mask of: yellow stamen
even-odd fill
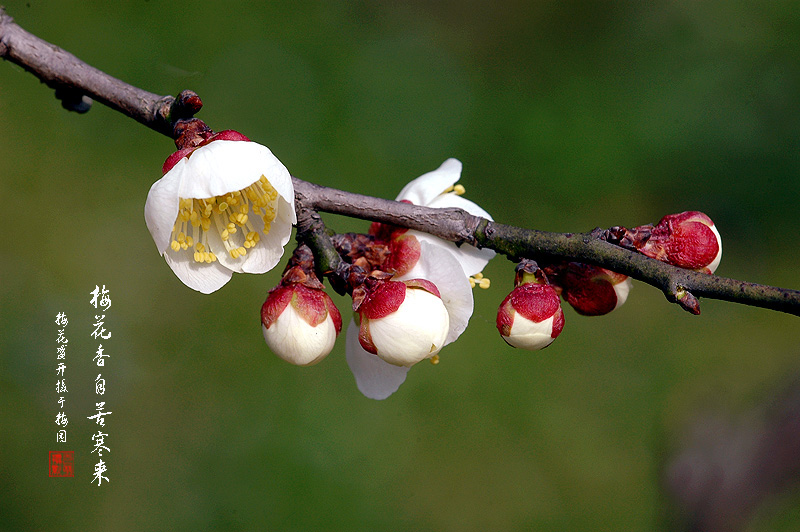
[[[263,234],[268,234],[271,228],[271,222],[276,218],[278,193],[266,177],[262,175],[258,181],[243,189],[208,198],[180,198],[178,211],[169,247],[174,253],[191,248],[194,262],[209,263],[216,261],[218,257],[210,250],[208,234],[213,230],[217,232],[224,247],[216,251],[225,251],[234,259],[244,258],[248,251],[257,246],[261,239],[249,216],[250,211],[264,222]]]
[[[440,360],[440,358],[438,354],[437,354],[430,358],[430,361],[432,365],[436,365],[439,364]]]
[[[474,288],[477,286],[483,289],[488,289],[491,284],[490,279],[484,277],[482,273],[480,272],[474,275],[469,277],[469,282],[471,287]]]

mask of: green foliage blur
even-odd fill
[[[645,531],[671,528],[676,506],[662,490],[662,471],[695,415],[709,410],[743,416],[799,371],[797,317],[725,302],[703,301],[699,318],[670,305],[656,289],[636,282],[627,304],[607,317],[582,318],[566,307],[566,329],[551,347],[534,353],[512,350],[495,333],[495,308],[512,287],[513,263],[498,257],[485,269],[492,289],[475,291],[475,312],[465,335],[442,352],[441,364],[415,366],[398,392],[381,403],[361,397],[345,362],[343,337],[326,360],[310,369],[290,366],[269,352],[262,339],[258,311],[281,268],[264,275],[236,275],[223,289],[206,297],[181,284],[158,254],[143,221],[144,200],[173,146],[170,140],[97,103],[85,116],[64,111],[50,89],[17,66],[0,61],[0,239],[0,486],[0,530],[393,530],[471,530]],[[198,116],[216,130],[233,128],[270,147],[294,175],[320,184],[392,199],[405,183],[453,156],[463,161],[466,194],[504,223],[558,232],[650,223],[669,213],[701,209],[715,220],[725,243],[719,275],[799,289],[800,103],[800,9],[795,2],[586,2],[576,1],[498,2],[211,2],[7,0],[6,10],[22,27],[120,79],[160,95],[194,89],[206,104]],[[93,486],[94,380],[100,368],[107,383],[108,485]],[[788,491],[758,510],[747,531],[800,530],[800,493]],[[68,443],[56,444],[56,313],[66,312]],[[97,369],[89,292],[97,285],[109,287],[107,365]],[[47,457],[50,450],[75,450],[75,478],[47,478]],[[367,222],[325,215],[336,231],[366,231]],[[345,316],[349,300],[335,298]]]

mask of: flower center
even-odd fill
[[[213,232],[218,234],[224,249],[216,249],[217,252],[226,252],[234,259],[245,257],[247,250],[256,246],[260,240],[259,232],[255,228],[250,218],[250,213],[261,218],[264,226],[263,233],[267,235],[276,216],[278,193],[263,174],[260,179],[244,189],[209,198],[200,199],[180,198],[178,217],[173,228],[170,248],[175,252],[192,249],[194,261],[201,263],[210,263],[216,261],[217,257],[209,242],[209,235]],[[214,243],[213,248],[219,248],[218,244]]]

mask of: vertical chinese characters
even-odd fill
[[[106,444],[105,439],[109,434],[99,430],[92,437],[93,446],[92,453],[98,455],[98,461],[94,467],[92,482],[100,486],[104,481],[109,483],[109,478],[103,474],[109,469],[102,458],[104,453],[111,453],[110,449]],[[111,332],[105,328],[106,313],[95,315],[91,337],[99,342],[93,360],[98,367],[105,367],[105,360],[111,356],[104,353],[104,348],[101,342],[111,338]],[[111,306],[110,293],[104,284],[101,289],[97,284],[94,290],[90,292],[92,296],[90,303],[94,308],[107,312]],[[106,401],[99,401],[95,403],[96,413],[86,418],[94,421],[101,428],[106,428],[106,416],[113,413],[106,410]],[[101,396],[105,395],[106,387],[106,381],[103,377],[102,373],[98,373],[94,383],[96,395]]]
[[[56,340],[57,345],[56,354],[56,374],[57,378],[56,393],[58,397],[57,402],[59,406],[59,410],[56,416],[55,423],[59,428],[56,433],[56,443],[66,443],[67,437],[66,427],[69,421],[64,408],[66,400],[64,395],[68,391],[65,383],[66,357],[66,351],[68,340],[65,333],[68,322],[66,314],[60,311],[56,316],[55,323],[59,327]]]

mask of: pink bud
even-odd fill
[[[721,238],[712,220],[703,213],[695,211],[688,211],[683,213],[667,215],[652,229],[652,235],[640,250],[644,254],[652,258],[683,268],[713,273],[721,261],[722,249]]]
[[[332,349],[336,338],[342,327],[341,315],[330,297],[322,290],[311,288],[302,284],[291,283],[277,287],[270,292],[261,310],[262,330],[267,346],[281,358],[293,364],[303,366],[313,365],[323,359]]]
[[[544,284],[532,283],[524,283],[516,287],[505,299],[499,307],[496,324],[499,332],[505,341],[511,346],[531,350],[537,350],[548,346],[562,331],[564,324],[564,318],[558,295],[552,286]]]
[[[573,262],[568,264],[566,271],[560,280],[563,285],[562,295],[567,302],[580,314],[588,316],[597,316],[607,314],[622,305],[626,300],[631,287],[631,282],[627,276],[596,266]]]

